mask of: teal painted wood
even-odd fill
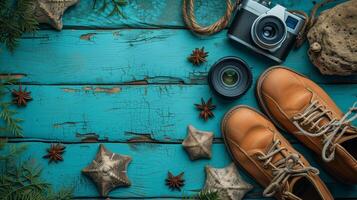
[[[18,109],[20,117],[24,118],[25,139],[11,139],[14,145],[26,144],[30,146],[24,157],[33,156],[44,168],[43,177],[57,187],[64,185],[75,185],[75,197],[89,199],[99,197],[93,184],[80,174],[80,170],[93,159],[98,147],[98,143],[82,143],[103,141],[112,152],[130,155],[135,159],[129,168],[129,175],[134,183],[132,187],[115,190],[110,195],[115,198],[158,198],[169,199],[182,197],[183,193],[170,191],[163,183],[168,169],[176,173],[184,170],[186,179],[185,194],[191,194],[201,188],[204,182],[204,165],[210,164],[216,167],[222,167],[231,162],[221,141],[219,130],[219,120],[228,109],[237,104],[247,104],[257,108],[253,88],[243,97],[237,101],[229,103],[213,98],[217,105],[216,118],[205,123],[199,117],[192,103],[199,103],[201,97],[208,98],[213,95],[206,84],[207,71],[216,60],[226,55],[236,55],[246,60],[251,67],[255,80],[272,63],[242,48],[231,44],[226,37],[226,31],[207,38],[197,38],[184,28],[181,13],[181,1],[170,0],[164,1],[132,0],[124,10],[129,19],[111,18],[104,17],[109,11],[99,14],[92,11],[90,1],[82,1],[64,15],[65,30],[61,32],[42,30],[36,34],[24,36],[18,48],[12,56],[1,45],[0,60],[0,74],[15,74],[32,92],[34,99],[27,108]],[[336,82],[345,82],[356,83],[357,77],[338,78],[322,76],[311,64],[306,56],[307,44],[296,52],[292,52],[284,64],[306,75],[321,84],[344,111],[357,99],[357,88],[354,84],[330,85]],[[204,160],[191,162],[179,144],[186,134],[186,127],[190,123],[200,129],[214,131],[217,139],[214,144],[212,160]],[[196,14],[203,24],[208,24],[218,18],[218,14],[223,14],[225,7],[224,1],[203,1],[198,1]],[[47,160],[41,159],[50,141],[63,141],[67,146],[64,163],[47,165]],[[345,186],[335,181],[322,170],[321,176],[336,198],[357,198],[357,186]],[[193,49],[204,46],[210,53],[207,63],[200,67],[194,67],[185,59]],[[281,0],[275,1],[291,9],[301,9],[307,11],[312,7],[312,1],[302,4],[300,0]],[[288,135],[285,135],[295,146],[315,166],[319,166],[314,155]],[[257,187],[247,195],[247,199],[261,199],[261,188],[241,170],[244,178]],[[163,29],[126,29],[128,28],[167,28]],[[112,30],[91,30],[93,29],[114,29]],[[138,86],[128,84],[143,84]]]
[[[93,8],[92,0],[85,1],[82,1],[74,7],[70,9],[65,13],[63,23],[64,21],[65,28],[117,28],[183,28],[184,25],[181,12],[182,0],[165,0],[167,1],[153,0],[149,1],[145,0],[128,0],[129,4],[123,9],[127,17],[127,19],[115,16],[116,17],[107,17],[111,10],[109,9],[102,13],[93,12],[92,6]],[[197,9],[195,13],[199,22],[205,25],[210,24],[217,20],[225,12],[226,6],[225,0],[214,1],[204,0],[196,0],[195,8]],[[313,1],[307,1],[303,3],[301,0],[272,0],[273,4],[278,3],[290,9],[295,9],[302,10],[308,13],[313,6]]]
[[[187,154],[179,144],[162,145],[160,144],[128,144],[106,143],[105,146],[113,152],[131,156],[133,160],[128,169],[128,175],[132,182],[132,186],[128,188],[120,188],[110,193],[110,197],[124,198],[147,197],[181,197],[184,195],[191,195],[198,191],[203,186],[205,178],[204,166],[209,165],[216,167],[223,167],[231,162],[223,144],[213,144],[213,155],[211,160],[206,160],[190,161]],[[43,167],[43,178],[58,188],[62,186],[74,186],[76,197],[97,197],[98,194],[93,183],[87,178],[80,173],[81,169],[88,165],[95,156],[99,144],[67,144],[64,155],[64,161],[57,164],[48,164],[46,160],[42,158],[50,144],[35,142],[26,143],[28,148],[22,159],[32,158]],[[346,198],[355,197],[357,190],[357,186],[346,186],[338,183],[321,169],[321,177],[325,182],[333,194],[335,198]],[[165,185],[164,181],[167,175],[167,171],[171,171],[175,174],[179,173],[183,171],[186,182],[182,192],[169,190]],[[261,198],[261,193],[262,189],[247,175],[244,170],[239,169],[244,179],[254,185],[255,189],[246,196],[248,198]],[[313,166],[319,167],[315,160],[307,150],[299,145],[294,145],[298,150],[306,156]],[[9,144],[12,145],[22,145],[20,144]]]
[[[54,140],[70,142],[78,142],[85,138],[84,134],[95,135],[104,140],[125,142],[130,141],[141,136],[154,141],[167,142],[176,142],[182,140],[186,135],[186,128],[190,123],[200,129],[213,131],[216,137],[220,137],[219,122],[225,112],[235,105],[244,104],[257,107],[253,86],[240,100],[232,102],[224,102],[215,97],[213,101],[218,107],[214,112],[216,116],[213,120],[206,122],[198,117],[199,112],[194,107],[193,103],[200,103],[201,96],[206,100],[213,95],[207,85],[154,85],[132,86],[27,86],[26,87],[31,92],[34,99],[26,108],[20,108],[18,116],[26,120],[22,124],[24,131],[25,137],[29,138]],[[356,101],[357,89],[356,85],[322,85],[344,112]]]
[[[62,32],[40,31],[34,36],[29,36],[22,39],[19,46],[13,55],[6,51],[0,54],[1,73],[8,73],[26,75],[21,81],[33,84],[116,84],[139,83],[143,84],[150,83],[165,83],[206,84],[206,76],[210,66],[220,58],[226,56],[238,56],[245,60],[253,71],[254,78],[258,77],[262,71],[275,64],[265,58],[261,57],[245,48],[237,46],[227,39],[225,31],[207,38],[199,39],[185,30],[131,30],[97,31],[67,30]],[[298,50],[291,53],[284,64],[306,75],[312,79],[320,83],[347,82],[357,82],[357,76],[351,77],[337,77],[322,76],[319,72],[310,62],[306,53],[307,49],[306,45]],[[204,47],[209,53],[208,62],[199,67],[193,66],[187,59],[193,49],[198,47]]]

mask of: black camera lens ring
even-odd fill
[[[248,64],[241,59],[237,57],[233,56],[228,56],[220,59],[215,63],[214,63],[209,71],[208,76],[208,83],[213,92],[220,97],[227,100],[232,100],[236,99],[240,97],[251,87],[252,83],[252,74],[248,66]],[[223,74],[227,69],[233,69],[237,74],[237,83],[232,85],[227,86],[223,82],[222,78]]]
[[[262,42],[266,43],[267,44],[273,44],[271,45],[281,42],[284,38],[284,37],[286,30],[285,23],[280,19],[274,16],[265,16],[256,23],[258,23],[255,27],[255,31],[258,39]],[[264,29],[267,27],[271,27],[273,31],[274,29],[275,35],[275,37],[270,37],[272,38],[266,37],[265,37],[264,33]]]
[[[255,20],[251,28],[251,36],[255,44],[256,44],[262,48],[265,49],[269,50],[273,50],[280,47],[281,44],[285,39],[287,35],[287,29],[285,25],[285,22],[283,21],[279,18],[273,15],[262,15]],[[266,26],[270,26],[275,32],[275,37],[269,38],[264,36],[264,29]]]

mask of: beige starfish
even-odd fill
[[[211,148],[213,140],[213,133],[211,132],[201,131],[195,128],[191,125],[189,125],[188,128],[188,135],[184,141],[182,143],[183,146],[189,155],[191,160],[195,160],[201,158],[211,158]]]
[[[61,30],[63,26],[62,19],[62,17],[66,9],[71,6],[77,3],[80,0],[37,0],[36,3],[35,10],[35,14],[36,18],[39,23],[45,23],[49,24],[54,28],[58,30]]]
[[[238,171],[234,163],[231,164],[224,168],[214,168],[210,166],[206,166],[205,171],[206,169],[206,180],[205,185],[203,190],[205,191],[218,192],[220,199],[231,200],[239,200],[243,199],[244,195],[251,190],[253,186],[243,180]]]
[[[91,164],[82,170],[82,172],[93,180],[97,186],[99,192],[101,196],[105,196],[113,189],[117,187],[131,186],[131,183],[127,175],[127,169],[128,165],[131,161],[131,157],[110,152],[101,144],[95,160],[93,160]]]

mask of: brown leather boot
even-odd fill
[[[327,168],[329,172],[344,183],[357,183],[357,129],[351,125],[352,121],[357,118],[357,114],[353,114],[357,109],[357,103],[344,115],[328,95],[316,84],[307,78],[289,69],[278,66],[269,69],[264,72],[258,80],[257,89],[257,96],[262,107],[275,124],[296,136],[300,141],[317,154],[323,160],[322,164]]]
[[[241,166],[260,184],[265,188],[263,195],[266,197],[274,197],[278,199],[301,200],[332,200],[333,198],[326,186],[318,176],[318,170],[310,165],[303,156],[296,151],[291,145],[277,130],[274,126],[267,118],[250,107],[244,106],[238,106],[229,111],[225,116],[221,123],[222,134],[228,149],[234,161]]]

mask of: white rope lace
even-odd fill
[[[328,110],[325,106],[321,105],[316,99],[301,113],[293,117],[293,123],[299,130],[301,134],[312,137],[318,137],[323,135],[324,137],[323,141],[322,158],[324,161],[328,162],[334,159],[336,146],[335,142],[339,140],[346,132],[349,129],[357,130],[356,127],[352,126],[351,123],[353,121],[357,118],[357,100],[345,115],[339,120],[334,117],[331,120],[326,113],[332,113],[332,111]],[[330,121],[322,126],[319,125],[322,120],[325,119],[323,116],[327,116]],[[305,127],[308,126],[308,130],[304,130],[303,127]]]
[[[275,140],[272,146],[268,151],[266,155],[259,156],[258,159],[264,161],[263,167],[267,167],[269,164],[273,169],[273,178],[269,185],[265,189],[262,194],[266,197],[271,197],[281,190],[290,177],[303,176],[307,176],[309,171],[315,174],[319,173],[318,169],[310,166],[306,168],[300,160],[300,156],[297,154],[291,154],[279,160],[273,164],[272,162],[273,156],[282,151],[287,149],[280,146],[281,142],[279,140]],[[284,192],[283,195],[289,196],[289,192]],[[298,165],[302,167],[296,168],[294,167]]]

